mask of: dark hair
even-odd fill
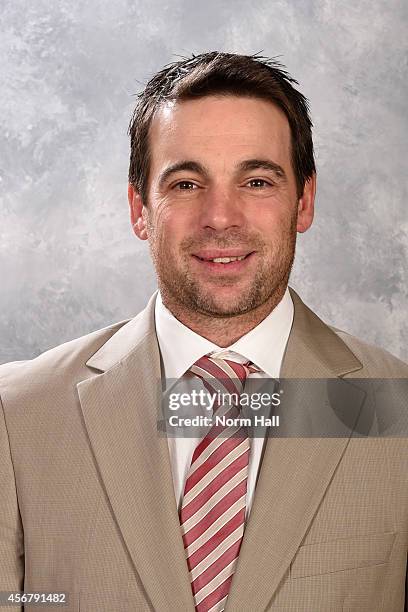
[[[148,138],[150,126],[155,113],[162,104],[168,100],[181,101],[212,95],[226,95],[247,96],[268,100],[281,109],[287,117],[291,131],[292,153],[292,163],[297,185],[298,197],[303,193],[304,184],[315,173],[315,166],[308,100],[292,85],[299,83],[286,72],[285,67],[276,60],[256,55],[249,56],[214,51],[197,55],[168,64],[149,81],[143,91],[138,94],[138,101],[130,122],[128,131],[131,147],[129,173],[129,182],[140,192],[143,203],[147,204],[147,185],[150,162],[150,155]]]

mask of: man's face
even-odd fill
[[[148,238],[163,298],[183,309],[218,317],[231,316],[246,313],[263,304],[287,283],[295,251],[296,231],[305,231],[312,221],[305,218],[303,200],[297,197],[296,182],[291,163],[291,135],[288,122],[283,112],[268,101],[246,97],[228,96],[224,97],[209,96],[195,100],[165,104],[154,117],[150,130],[151,161],[148,186],[148,200],[142,210],[135,193],[130,194],[133,222],[139,218],[137,233],[141,238]],[[304,218],[298,221],[298,211]]]

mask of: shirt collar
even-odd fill
[[[165,379],[179,379],[195,361],[204,355],[211,353],[221,357],[228,352],[233,351],[253,362],[271,378],[279,378],[281,364],[293,321],[294,307],[288,288],[286,288],[285,294],[274,310],[253,329],[227,348],[220,347],[191,330],[177,319],[164,305],[159,291],[157,297],[155,307],[155,317],[156,331],[164,368]]]

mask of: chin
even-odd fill
[[[244,301],[242,299],[242,292],[232,297],[230,292],[223,298],[220,294],[221,292],[212,294],[206,293],[206,294],[197,299],[197,308],[213,316],[230,316],[243,314],[253,309],[251,297]]]

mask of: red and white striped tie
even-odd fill
[[[220,612],[224,610],[237,562],[245,525],[246,496],[250,445],[246,428],[239,426],[231,427],[213,425],[195,449],[186,481],[180,515],[180,522],[195,604],[197,612]],[[203,356],[189,370],[201,378],[207,390],[212,394],[221,391],[238,398],[242,392],[248,374],[260,370],[249,362],[242,364],[224,358]],[[214,414],[235,418],[240,415],[237,404],[219,405],[214,404]]]

